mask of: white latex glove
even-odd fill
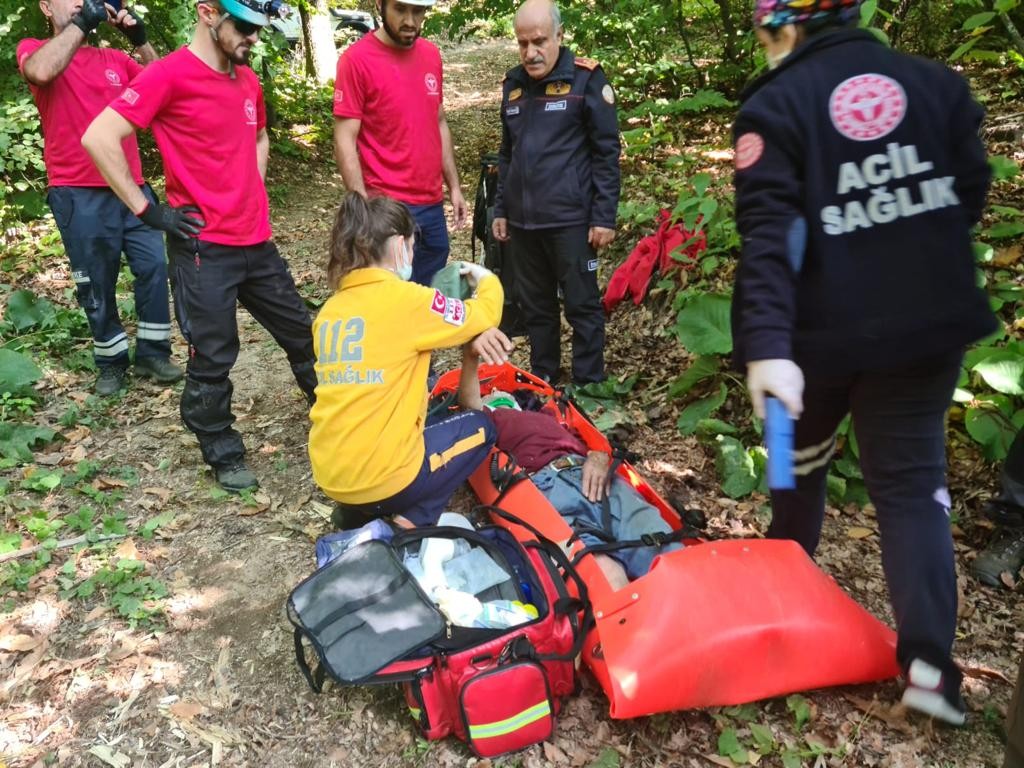
[[[793,361],[786,359],[769,359],[749,362],[747,366],[747,383],[755,414],[763,420],[765,416],[765,397],[772,394],[783,403],[792,418],[798,419],[803,409],[802,397],[804,388],[804,377],[802,371]]]
[[[474,291],[484,278],[493,274],[481,264],[466,262],[460,262],[460,266],[459,273],[467,278],[467,282]]]

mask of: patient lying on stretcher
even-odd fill
[[[468,352],[464,355],[459,392],[459,405],[464,408],[489,411],[497,429],[497,447],[514,458],[517,464],[531,474],[531,480],[588,547],[614,542],[635,541],[647,534],[672,534],[672,529],[656,508],[647,503],[631,485],[618,475],[610,472],[610,456],[602,451],[590,451],[582,440],[546,411],[522,411],[511,397],[492,399],[490,404],[481,397],[476,356]],[[682,544],[674,542],[655,546],[632,546],[594,555],[611,586],[617,589],[646,573],[657,555],[682,548]]]

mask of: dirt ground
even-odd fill
[[[396,688],[335,688],[314,696],[297,670],[284,604],[290,589],[313,569],[313,540],[330,529],[328,500],[313,485],[306,453],[308,422],[284,356],[245,312],[239,312],[243,350],[233,373],[235,411],[262,489],[249,501],[219,494],[191,436],[182,426],[177,414],[178,391],[137,382],[110,412],[110,423],[51,446],[43,461],[71,468],[84,454],[106,466],[132,467],[141,481],[122,489],[130,523],[167,511],[176,516],[152,541],[130,540],[151,575],[169,585],[165,627],[154,631],[131,629],[104,604],[61,601],[52,582],[55,565],[35,578],[29,592],[2,621],[0,637],[27,636],[32,640],[0,653],[0,766],[360,766],[488,766],[458,743],[419,741]],[[695,711],[613,722],[597,684],[585,676],[582,693],[567,703],[553,742],[495,762],[501,766],[696,766],[732,764],[717,756],[719,735],[726,726],[742,731],[751,714],[781,743],[819,744],[826,754],[817,765],[987,768],[1001,763],[1000,730],[1024,636],[1019,592],[982,588],[967,576],[968,563],[989,534],[975,513],[994,483],[993,469],[980,467],[951,478],[960,522],[955,530],[962,591],[958,654],[967,671],[968,726],[955,731],[893,708],[900,691],[895,682],[806,693],[812,719],[801,733],[783,698],[757,704],[752,710]],[[763,497],[739,503],[720,497],[711,457],[696,440],[679,438],[671,404],[636,406],[633,446],[644,454],[639,467],[657,488],[707,512],[713,533],[755,537],[766,522]],[[326,234],[342,190],[330,167],[319,161],[309,166],[272,164],[271,183],[286,189],[272,204],[276,238],[305,296],[322,300]],[[473,195],[479,151],[497,147],[496,96],[501,70],[516,59],[512,45],[466,44],[447,51],[447,104],[467,195]],[[881,570],[877,533],[870,512],[831,510],[818,561],[846,590],[883,620],[891,622]],[[655,297],[649,306],[618,311],[609,324],[609,366],[614,373],[682,371],[686,358],[676,342],[661,333],[670,315]],[[53,392],[85,391],[91,380],[53,369],[45,385]],[[57,514],[73,508],[58,488],[41,504]],[[455,236],[452,257],[468,257],[468,233]],[[13,493],[0,500],[6,517],[22,507]],[[768,756],[760,765],[781,766],[778,756]],[[175,357],[185,359],[180,338]]]

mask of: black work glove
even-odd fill
[[[108,20],[108,14],[103,0],[83,0],[83,3],[78,13],[71,17],[71,23],[79,27],[86,36],[98,27],[101,22]]]
[[[152,228],[162,230],[174,236],[184,239],[196,237],[205,223],[201,218],[194,217],[189,214],[201,214],[201,210],[194,206],[184,206],[176,208],[163,204],[149,204],[137,217],[143,222]]]
[[[126,10],[126,13],[118,27],[135,49],[146,44],[147,40],[147,36],[143,20],[130,10]],[[134,19],[135,23],[131,25],[126,24],[129,18]]]

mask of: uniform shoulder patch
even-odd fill
[[[599,62],[593,59],[584,57],[575,57],[575,66],[590,70],[594,70],[599,66]]]
[[[736,140],[734,160],[736,170],[741,171],[751,167],[759,161],[764,152],[765,144],[763,137],[755,132],[746,132]]]

